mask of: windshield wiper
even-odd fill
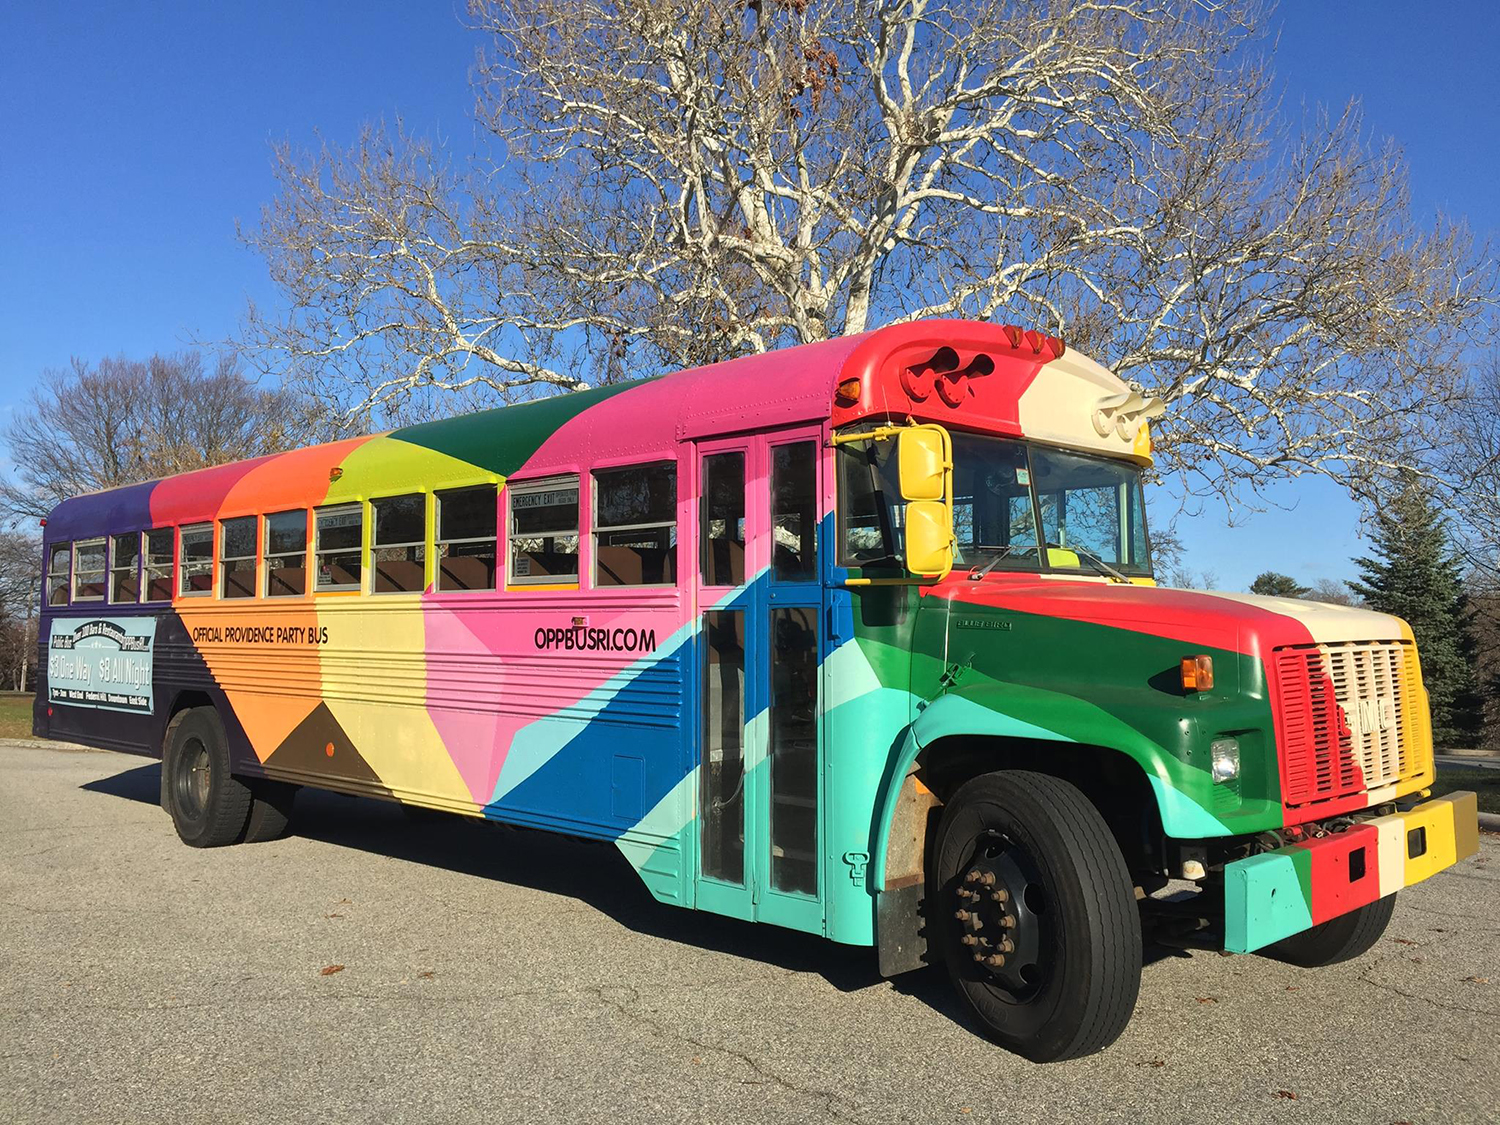
[[[1015,545],[1011,544],[996,546],[976,544],[974,549],[991,549],[997,552],[993,558],[981,566],[971,567],[968,577],[970,581],[978,581],[993,570],[1001,561],[1010,556],[1015,549]]]
[[[1129,579],[1112,567],[1096,554],[1087,548],[1075,544],[1062,549],[1071,551],[1081,556],[1092,563],[1097,571],[1117,582],[1129,584]]]

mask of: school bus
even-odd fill
[[[1427,799],[1434,774],[1429,711],[1411,630],[1401,619],[1353,608],[1154,585],[1142,485],[1159,405],[1057,339],[1008,325],[929,320],[313,447],[66,500],[47,519],[38,735],[162,758],[161,801],[185,843],[202,847],[268,839],[285,830],[297,787],[310,786],[613,842],[659,901],[799,930],[876,950],[887,976],[942,961],[981,1030],[1038,1061],[1083,1055],[1112,1043],[1131,1017],[1140,982],[1143,923],[1171,938],[1319,966],[1366,951],[1387,925],[1396,892],[1478,850],[1474,795]],[[1197,895],[1160,902],[1166,882],[1183,878]]]

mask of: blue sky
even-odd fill
[[[475,42],[460,24],[460,0],[402,3],[385,0],[330,0],[323,3],[8,4],[0,12],[0,417],[9,412],[44,368],[116,353],[142,355],[232,335],[247,298],[273,303],[263,264],[235,240],[235,219],[253,222],[272,189],[267,146],[274,140],[346,142],[368,118],[401,116],[414,131],[443,134],[464,148],[471,133],[467,79]],[[1290,107],[1361,99],[1370,131],[1400,142],[1412,166],[1413,202],[1419,213],[1462,213],[1481,232],[1500,228],[1500,5],[1470,0],[1415,6],[1394,1],[1293,0],[1275,17],[1282,30],[1276,65]],[[1274,567],[1306,580],[1350,575],[1349,557],[1362,552],[1356,510],[1330,482],[1306,480],[1276,491],[1277,509],[1240,517],[1231,529],[1216,504],[1181,525],[1193,569],[1214,571],[1224,588],[1244,588],[1259,570]]]

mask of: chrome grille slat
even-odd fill
[[[1408,700],[1414,696],[1415,659],[1404,642],[1292,646],[1274,651],[1272,682],[1280,705],[1279,741],[1284,758],[1285,800],[1288,805],[1303,805],[1386,786],[1418,773],[1424,767],[1406,740],[1409,725]]]

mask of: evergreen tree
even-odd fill
[[[1260,595],[1290,598],[1304,598],[1312,591],[1307,587],[1303,586],[1290,576],[1272,571],[1266,571],[1257,576],[1250,586],[1250,593]]]
[[[1434,738],[1439,745],[1461,744],[1472,740],[1477,726],[1477,704],[1472,667],[1474,645],[1460,565],[1442,515],[1428,490],[1413,478],[1395,500],[1376,514],[1372,556],[1354,559],[1361,578],[1347,585],[1374,610],[1397,615],[1411,624],[1420,655],[1424,680],[1430,696]]]

